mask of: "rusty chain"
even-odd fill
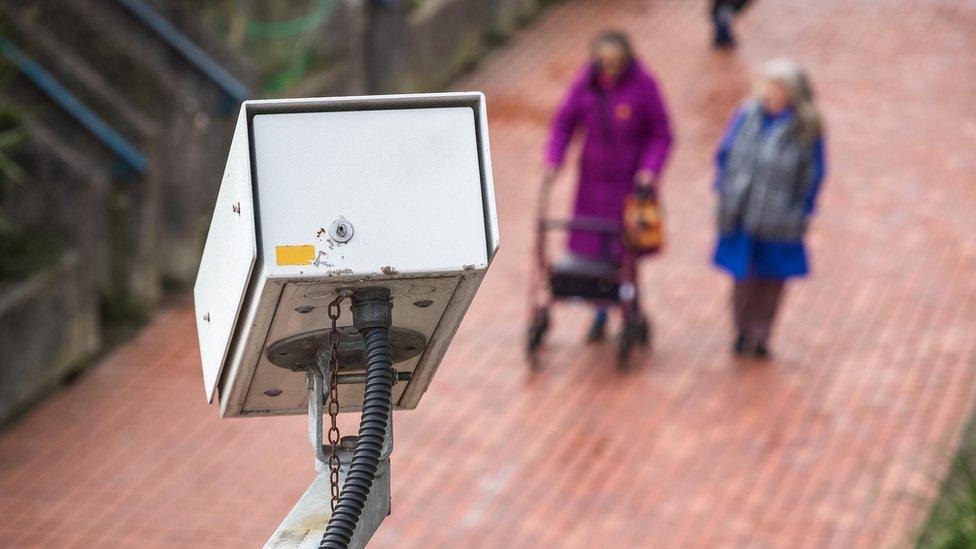
[[[338,450],[340,442],[340,434],[337,424],[337,416],[339,412],[338,389],[338,351],[341,335],[337,327],[337,323],[341,313],[339,305],[346,296],[341,294],[328,305],[328,315],[331,321],[329,368],[329,395],[328,412],[330,419],[330,427],[328,433],[328,440],[330,445],[329,464],[331,488],[331,507],[334,512],[339,497],[339,481],[340,461],[338,455]]]

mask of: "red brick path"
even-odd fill
[[[708,50],[703,1],[576,0],[561,4],[481,65],[458,86],[488,92],[493,150],[504,237],[503,251],[422,406],[414,413],[397,415],[393,512],[375,538],[375,547],[429,547],[898,546],[910,542],[976,400],[976,150],[976,33],[976,5],[966,0],[760,0],[741,23],[742,48],[732,55]],[[191,313],[185,305],[168,311],[76,385],[54,397],[0,437],[0,546],[251,547],[263,542],[313,477],[303,418],[222,421],[203,402]],[[647,265],[643,281],[658,327],[657,349],[629,376],[614,371],[611,349],[580,344],[589,313],[577,308],[559,309],[543,376],[528,378],[521,354],[531,215],[547,118],[583,56],[586,38],[606,24],[631,30],[640,53],[661,77],[676,121],[678,147],[666,179],[672,245],[664,258]],[[727,281],[707,264],[712,235],[711,151],[731,110],[748,87],[750,68],[778,53],[793,56],[812,68],[829,124],[830,176],[812,238],[816,276],[791,288],[770,364],[737,363],[728,356]],[[570,176],[566,173],[561,200],[569,201]]]

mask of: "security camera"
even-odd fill
[[[392,409],[415,409],[430,383],[500,244],[492,181],[484,95],[476,92],[335,98],[249,101],[242,105],[194,289],[196,320],[206,396],[211,402],[217,397],[222,417],[243,417],[308,413],[310,438],[319,475],[264,547],[363,547],[390,509],[390,453],[392,449]],[[335,421],[339,412],[361,412],[358,437],[340,437]],[[327,442],[324,438],[326,412],[330,417]]]
[[[396,409],[415,409],[426,390],[499,245],[499,238],[488,143],[485,98],[480,92],[359,97],[246,101],[241,109],[194,290],[195,309],[205,389],[208,399],[219,398],[220,414],[225,417],[306,414],[306,379],[300,373],[315,351],[308,334],[326,337],[329,327],[328,304],[340,295],[365,286],[383,286],[391,291],[395,322],[392,337],[397,370],[403,381],[395,385],[394,400]],[[338,322],[344,338],[345,369],[355,373],[357,345],[348,306]],[[350,383],[339,386],[342,411],[358,411],[362,404],[362,384]]]

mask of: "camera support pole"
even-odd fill
[[[329,449],[320,444],[316,455],[316,467],[318,474],[309,487],[285,518],[266,544],[264,549],[307,548],[318,548],[331,515],[331,484],[329,471],[327,466]],[[384,442],[383,454],[366,503],[349,548],[363,548],[391,510],[390,465],[389,456],[392,450],[392,421]],[[340,460],[340,489],[344,486],[352,456],[356,437],[343,437],[338,452]],[[309,416],[310,435],[315,424],[319,426],[318,440],[321,442],[322,408],[318,407],[318,412]]]
[[[309,364],[307,369],[309,398],[309,436],[315,454],[316,468],[318,475],[266,544],[264,548],[318,548],[332,516],[332,487],[329,465],[329,456],[333,448],[323,443],[324,411],[326,407],[325,395],[330,394],[326,370],[331,350],[323,344],[316,353],[314,364]],[[388,414],[377,468],[363,508],[348,546],[356,549],[364,547],[381,523],[390,512],[390,456],[393,447],[391,402]],[[336,452],[340,462],[339,477],[340,492],[344,489],[358,438],[354,436],[342,437]],[[364,375],[347,374],[337,376],[338,383],[364,383]],[[400,376],[391,368],[390,374],[392,383],[396,382]],[[360,297],[359,310],[361,316],[370,316],[362,313],[364,306]]]

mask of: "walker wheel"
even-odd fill
[[[638,315],[633,321],[626,324],[621,331],[618,342],[617,357],[618,370],[624,371],[630,368],[629,359],[634,346],[639,346],[646,349],[651,347],[653,333],[651,324],[649,319],[642,315]]]
[[[617,368],[621,371],[626,371],[630,368],[629,359],[634,342],[633,330],[627,325],[621,332],[618,339],[617,356]]]
[[[549,316],[547,308],[539,308],[534,313],[527,331],[527,346],[526,350],[530,365],[533,371],[538,371],[541,367],[540,361],[538,355],[538,351],[542,344],[549,327]]]
[[[637,322],[634,327],[634,338],[637,344],[644,348],[650,348],[653,340],[653,330],[652,325],[649,319],[642,316]]]

